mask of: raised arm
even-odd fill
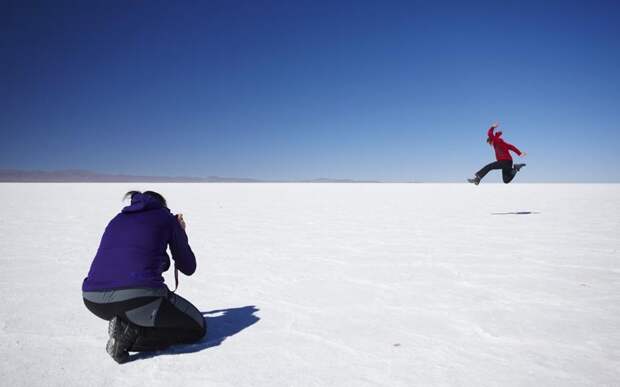
[[[493,139],[494,135],[494,131],[495,127],[493,126],[492,126],[488,129],[488,133],[487,134],[489,139]]]
[[[500,135],[501,135],[501,132],[495,133],[494,134],[494,130],[500,125],[498,124],[500,123],[496,122],[492,124],[488,130],[487,134],[489,139],[493,140]]]
[[[509,150],[514,152],[521,157],[522,153],[518,148],[511,144],[507,143],[505,143],[507,147]]]

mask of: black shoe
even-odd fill
[[[109,323],[108,331],[109,339],[106,345],[106,351],[117,363],[122,364],[128,361],[129,357],[128,351],[136,340],[138,336],[139,332],[138,328],[130,324],[123,321],[119,317],[114,317]]]
[[[514,164],[513,169],[514,167],[515,172],[517,172],[523,167],[527,165],[524,163],[520,164]]]
[[[477,176],[475,176],[475,177],[471,179],[467,179],[468,182],[471,183],[476,184],[474,185],[479,185],[481,179]]]

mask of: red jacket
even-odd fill
[[[514,146],[506,142],[501,138],[502,132],[500,131],[494,134],[494,129],[492,126],[488,131],[488,137],[495,150],[496,158],[498,161],[503,160],[513,160],[509,152],[509,151],[513,151],[520,156],[522,154],[521,151]]]

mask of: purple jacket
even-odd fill
[[[112,219],[106,228],[96,255],[91,265],[90,270],[82,285],[82,291],[99,291],[126,288],[159,288],[165,286],[162,273],[170,268],[170,259],[166,251],[168,245],[177,269],[187,275],[193,274],[196,268],[196,259],[188,243],[187,235],[169,209],[164,207],[152,196],[136,193],[132,198],[131,205],[123,208],[121,213]]]

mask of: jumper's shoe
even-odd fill
[[[477,176],[475,176],[475,177],[471,179],[467,179],[468,182],[477,185],[480,183],[481,179]]]
[[[523,167],[527,165],[524,163],[520,164],[514,164],[513,169],[514,167],[515,172],[517,172]]]
[[[106,345],[106,351],[117,363],[122,364],[129,360],[129,355],[128,350],[133,344],[135,342],[139,332],[137,328],[123,321],[119,317],[114,317],[109,323],[108,331],[109,339]]]

